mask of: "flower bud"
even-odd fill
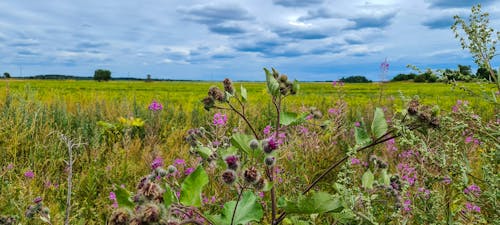
[[[170,174],[174,173],[178,170],[177,169],[175,166],[171,165],[169,165],[167,169]]]
[[[227,92],[231,94],[234,94],[234,88],[232,84],[232,81],[230,79],[226,78],[223,80],[224,90]]]
[[[275,157],[273,156],[270,156],[266,157],[264,161],[266,165],[270,167],[273,166],[274,166],[275,162]]]
[[[287,75],[283,74],[279,76],[278,80],[281,82],[285,83],[288,79]]]
[[[256,140],[254,139],[249,142],[249,147],[254,150],[256,150],[259,146],[259,142]]]
[[[157,167],[155,171],[157,175],[161,177],[165,177],[168,173],[168,171],[167,171],[161,167]]]
[[[232,170],[227,170],[222,174],[222,178],[223,180],[226,184],[231,185],[235,182],[237,177],[236,178],[236,173]]]

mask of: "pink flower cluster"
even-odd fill
[[[222,126],[226,125],[227,121],[227,116],[225,115],[226,114],[216,113],[213,118],[213,124],[216,126]]]
[[[481,209],[480,207],[472,203],[468,202],[467,203],[466,201],[465,206],[467,210],[467,211],[471,212],[475,212],[480,213]]]
[[[118,204],[116,194],[114,192],[110,192],[109,195],[109,199],[113,202],[112,207],[114,208],[118,208]]]
[[[457,100],[457,103],[452,107],[452,111],[454,112],[458,112],[459,108],[462,106],[467,106],[469,104],[468,101],[464,100],[465,101],[461,100]]]
[[[163,159],[159,156],[155,158],[151,164],[151,166],[153,170],[159,167],[163,167],[164,165]]]
[[[163,109],[163,105],[155,100],[153,100],[151,104],[148,107],[148,109],[155,112],[157,111],[161,111]]]
[[[481,194],[481,190],[480,187],[474,184],[471,185],[464,189],[464,193],[469,195],[470,194],[476,196],[476,197],[480,195]]]
[[[401,174],[401,178],[407,182],[408,182],[409,185],[414,185],[417,178],[417,176],[415,168],[409,166],[408,164],[404,163],[399,163],[397,167]]]
[[[334,81],[332,82],[332,86],[335,86],[333,87],[338,86],[344,86],[344,83],[341,81]]]

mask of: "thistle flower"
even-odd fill
[[[213,120],[213,124],[216,126],[222,126],[226,125],[227,121],[228,120],[226,115],[225,114],[217,113],[215,114],[214,115]]]
[[[154,112],[159,111],[161,111],[163,109],[163,105],[160,103],[154,100],[153,100],[149,106],[148,107],[149,110]]]
[[[271,167],[274,166],[275,162],[275,157],[271,156],[267,156],[269,157],[266,157],[264,161],[266,165],[267,166]]]
[[[152,169],[154,170],[158,168],[159,167],[160,167],[164,166],[164,162],[162,158],[159,156],[157,156],[153,161],[151,164]]]
[[[187,168],[186,168],[184,172],[185,175],[189,175],[195,171],[195,169],[191,167]]]
[[[33,200],[34,205],[35,204],[38,204],[42,202],[42,198],[39,196],[37,197]]]
[[[238,167],[238,157],[234,155],[232,155],[227,157],[226,156],[225,161],[226,163],[228,168],[232,170],[235,170],[236,171]]]
[[[33,171],[29,170],[25,172],[24,175],[25,177],[29,179],[33,179],[34,177],[35,176]]]

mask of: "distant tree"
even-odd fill
[[[152,81],[151,76],[150,74],[147,74],[147,79],[146,80],[147,82],[151,82]]]
[[[99,69],[95,71],[94,76],[94,80],[101,81],[107,81],[111,79],[111,71],[107,70]]]
[[[404,81],[411,80],[415,79],[416,75],[417,74],[411,73],[409,74],[399,74],[395,76],[395,77],[390,80],[392,81]]]
[[[10,76],[11,78],[10,73],[6,72],[5,71],[3,75],[5,79],[6,78],[10,78]]]
[[[471,76],[473,75],[472,72],[470,64],[469,66],[461,65],[459,63],[458,67],[460,74],[464,76]]]
[[[483,79],[490,80],[491,82],[490,72],[487,68],[481,67],[477,69],[476,73],[476,77],[479,79]],[[498,76],[498,72],[494,70],[495,71],[493,71],[496,76]]]
[[[369,80],[364,76],[351,76],[346,78],[342,77],[339,81],[341,81],[345,83],[369,83],[373,81]]]

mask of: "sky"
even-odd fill
[[[263,67],[273,67],[292,78],[305,81],[332,80],[355,75],[362,75],[374,80],[386,80],[400,73],[413,72],[405,66],[411,64],[423,69],[457,68],[457,64],[470,65],[477,69],[469,52],[462,49],[450,28],[455,14],[468,18],[472,4],[482,3],[482,10],[490,13],[490,26],[500,31],[500,0],[471,1],[467,0],[249,0],[242,1],[228,0],[207,1],[187,0],[49,0],[43,1],[21,0],[1,0],[0,5],[0,72],[8,72],[13,76],[27,76],[43,74],[64,74],[91,77],[96,69],[109,69],[114,77],[131,77],[144,78],[150,73],[152,78],[165,79],[219,80],[229,76],[234,80],[264,80]],[[387,73],[381,72],[380,65],[386,59],[390,66]],[[497,68],[500,64],[497,56],[492,64]]]

